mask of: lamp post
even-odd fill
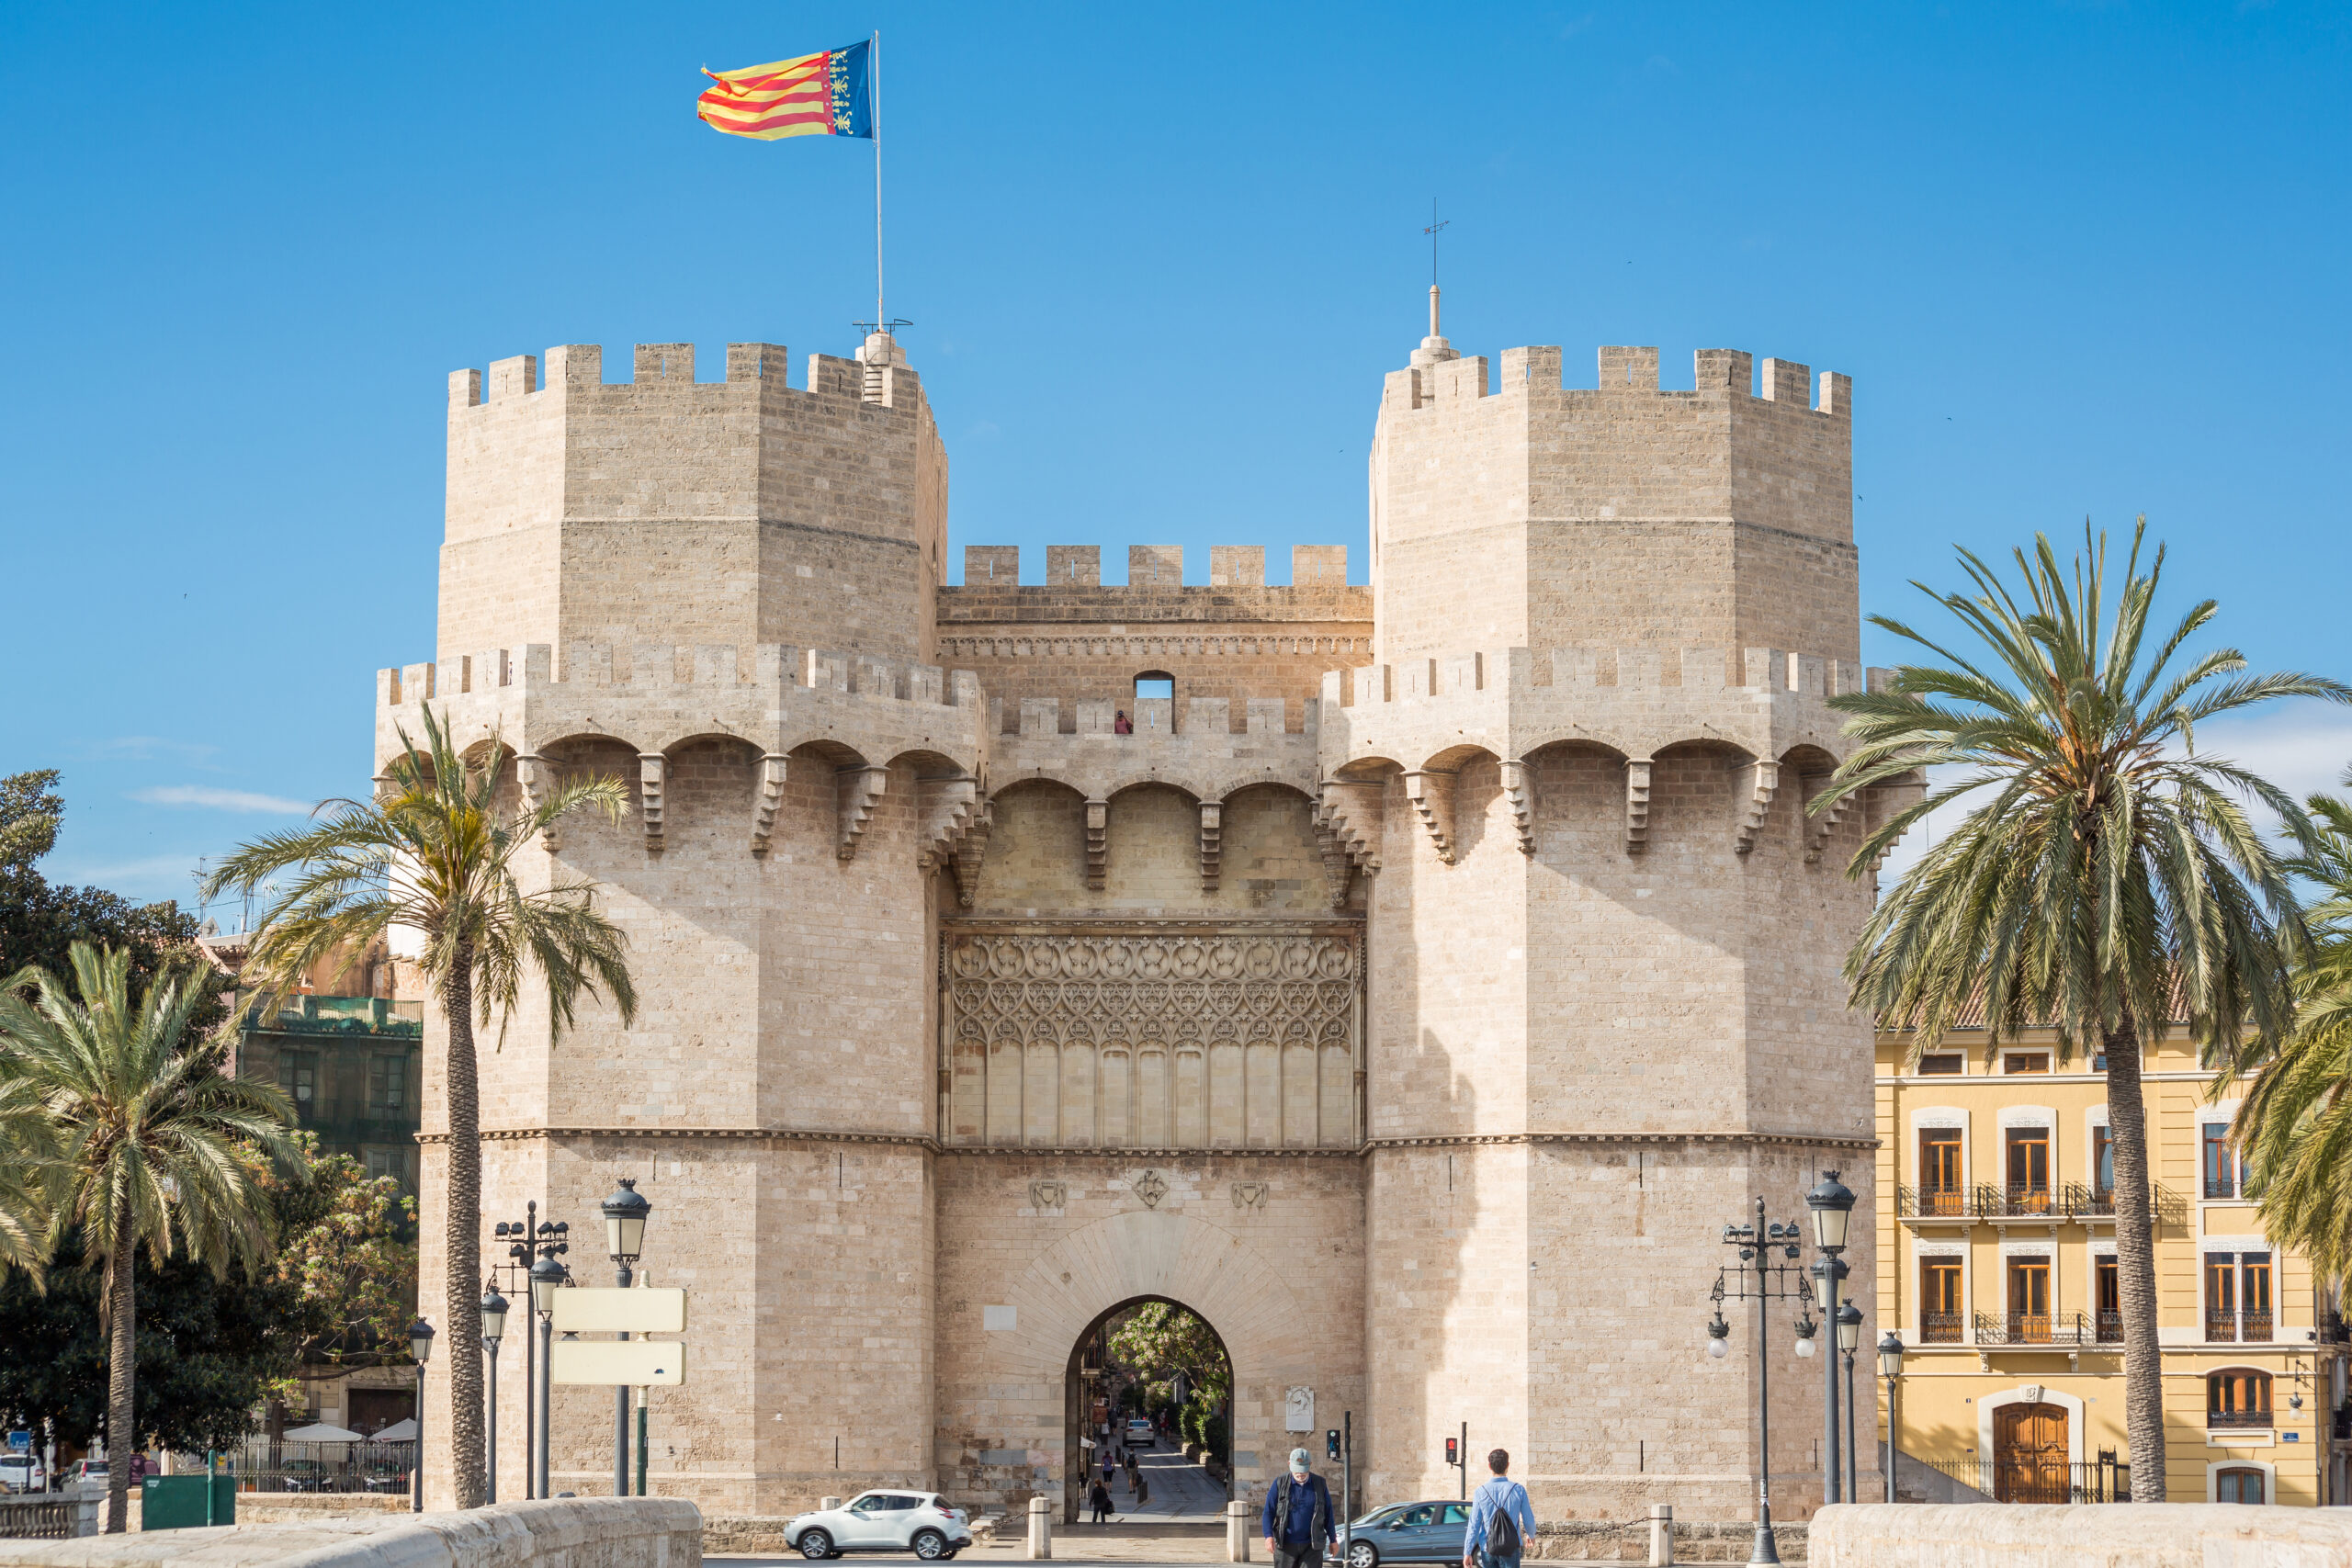
[[[1849,1501],[1859,1502],[1858,1463],[1860,1438],[1854,1395],[1854,1372],[1863,1318],[1860,1310],[1849,1300],[1839,1307],[1836,1322],[1838,1347],[1842,1353],[1845,1366],[1846,1463],[1846,1495]]]
[[[486,1504],[495,1505],[497,1498],[497,1358],[509,1303],[493,1281],[487,1284],[480,1303],[482,1346],[487,1357],[486,1387]]]
[[[633,1265],[641,1255],[642,1235],[651,1206],[648,1200],[635,1190],[635,1179],[621,1178],[618,1189],[602,1203],[609,1255],[616,1268],[616,1283],[625,1290],[633,1283]],[[616,1418],[614,1461],[614,1496],[628,1495],[629,1389],[626,1383],[616,1385]],[[631,1337],[624,1331],[619,1337],[625,1340]]]
[[[568,1252],[568,1224],[537,1222],[537,1201],[527,1201],[526,1222],[498,1223],[494,1235],[505,1244],[508,1261],[492,1266],[504,1277],[503,1287],[525,1298],[526,1401],[525,1499],[539,1495],[537,1454],[538,1336],[531,1332],[529,1314],[537,1304],[528,1298],[533,1266],[539,1258]]]
[[[1763,1199],[1756,1199],[1754,1224],[1724,1226],[1723,1243],[1737,1249],[1737,1261],[1723,1265],[1711,1294],[1716,1311],[1707,1328],[1707,1354],[1717,1360],[1728,1356],[1730,1327],[1721,1310],[1725,1300],[1753,1300],[1757,1303],[1758,1427],[1758,1516],[1749,1563],[1780,1563],[1770,1506],[1769,1355],[1766,1346],[1768,1303],[1773,1300],[1805,1302],[1807,1294],[1798,1264],[1803,1232],[1795,1223],[1767,1222]],[[1795,1352],[1800,1358],[1811,1355],[1815,1326],[1808,1318],[1796,1323]]]
[[[1807,1193],[1805,1201],[1812,1213],[1816,1246],[1824,1256],[1812,1269],[1825,1322],[1834,1324],[1838,1304],[1838,1284],[1848,1271],[1838,1255],[1845,1250],[1855,1194],[1838,1180],[1838,1171],[1825,1170],[1822,1180]],[[1825,1503],[1834,1504],[1842,1500],[1838,1468],[1839,1442],[1836,1356],[1825,1359]]]
[[[552,1364],[552,1314],[555,1293],[569,1282],[568,1269],[553,1254],[560,1246],[543,1250],[529,1270],[529,1299],[539,1322],[540,1375],[535,1394],[537,1436],[535,1484],[537,1496],[543,1500],[549,1496],[549,1424]]]
[[[435,1332],[430,1323],[421,1317],[412,1324],[409,1336],[413,1358],[416,1370],[415,1418],[418,1428],[412,1463],[412,1512],[423,1512],[423,1479],[424,1394],[424,1374]]]
[[[1885,1502],[1895,1503],[1896,1404],[1897,1384],[1906,1348],[1898,1335],[1890,1330],[1877,1345],[1881,1371],[1887,1382],[1887,1429],[1884,1463]]]

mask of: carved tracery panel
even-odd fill
[[[1361,1139],[1358,1106],[1363,1008],[1361,925],[1350,922],[952,922],[942,935],[943,1140],[952,1144],[1076,1147],[1353,1147]]]

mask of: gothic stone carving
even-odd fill
[[[1033,1208],[1039,1210],[1058,1210],[1065,1207],[1067,1196],[1067,1185],[1064,1181],[1040,1179],[1031,1182],[1029,1190]]]
[[[1167,1183],[1154,1171],[1147,1170],[1134,1185],[1134,1190],[1148,1208],[1156,1208],[1169,1190]]]
[[[1232,1183],[1231,1192],[1235,1208],[1254,1209],[1262,1205],[1268,1194],[1270,1183],[1261,1180],[1250,1180]]]

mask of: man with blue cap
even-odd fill
[[[1274,1568],[1319,1568],[1326,1544],[1337,1549],[1336,1519],[1327,1483],[1310,1471],[1308,1450],[1297,1447],[1291,1451],[1288,1472],[1269,1487],[1262,1514],[1262,1531]]]

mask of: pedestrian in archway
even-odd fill
[[[1107,1522],[1113,1507],[1112,1500],[1108,1489],[1100,1480],[1091,1486],[1089,1499],[1092,1516],[1091,1522],[1097,1524]]]
[[[1487,1456],[1492,1475],[1473,1494],[1471,1523],[1465,1538],[1464,1568],[1518,1568],[1529,1540],[1535,1534],[1536,1524],[1526,1488],[1508,1477],[1509,1452],[1498,1448]]]
[[[1327,1483],[1310,1470],[1307,1450],[1293,1449],[1288,1472],[1269,1487],[1262,1515],[1262,1531],[1274,1568],[1318,1568],[1326,1548],[1337,1548],[1336,1519]]]

